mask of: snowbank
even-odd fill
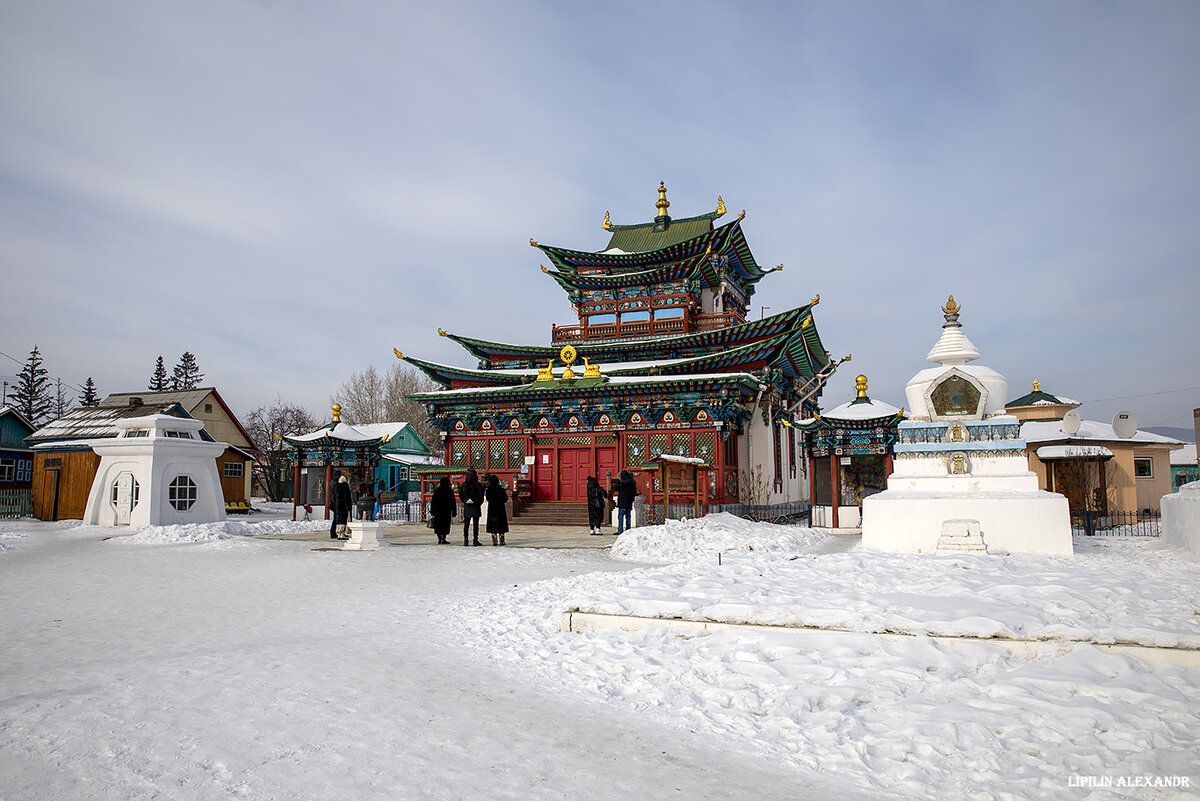
[[[807,528],[749,521],[727,513],[719,513],[696,519],[678,521],[670,520],[663,524],[630,529],[622,534],[612,546],[611,552],[614,557],[625,560],[652,563],[668,563],[715,560],[718,553],[798,554],[808,552],[827,541],[832,535]]]
[[[126,535],[115,535],[109,541],[126,544],[167,544],[209,542],[244,537],[311,532],[321,528],[321,523],[309,521],[269,520],[254,522],[227,519],[221,522],[202,524],[187,524],[164,526],[150,526]]]

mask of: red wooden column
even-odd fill
[[[331,518],[330,503],[331,490],[332,472],[332,464],[327,462],[326,469],[325,494],[324,501],[324,517],[327,521]]]
[[[293,520],[297,520],[298,495],[300,484],[300,480],[301,470],[300,465],[301,459],[298,457],[294,471],[293,496]]]
[[[839,508],[841,500],[840,493],[840,482],[839,457],[831,448],[830,458],[831,468],[832,523],[832,528],[839,528]]]

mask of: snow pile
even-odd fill
[[[717,553],[799,554],[809,552],[829,539],[832,535],[807,528],[749,521],[727,513],[719,513],[696,519],[675,521],[670,520],[663,524],[630,529],[618,537],[611,550],[612,555],[623,560],[654,563],[669,563],[716,560]]]
[[[168,544],[210,542],[235,538],[311,532],[320,528],[320,522],[280,520],[266,520],[255,522],[228,519],[220,522],[201,524],[180,524],[165,526],[150,526],[127,535],[113,536],[111,541],[128,544]]]
[[[725,557],[721,565],[691,561],[650,572],[624,574],[629,580],[620,587],[598,588],[575,604],[579,611],[739,623],[940,636],[1131,643],[1149,646],[1200,648],[1200,615],[1196,614],[1195,588],[1200,586],[1200,562],[1176,547],[1150,538],[1127,539],[1077,537],[1075,557],[1010,556],[926,556],[874,553],[858,550],[840,553],[810,554],[784,559],[761,556],[758,551]],[[714,549],[727,538],[723,522],[712,533],[711,544],[705,546],[703,524],[695,527],[689,540],[699,552]]]

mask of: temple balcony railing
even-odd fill
[[[562,326],[554,325],[552,329],[552,343],[556,344],[623,339],[636,339],[687,333],[695,329],[693,324],[690,328],[687,319],[674,319],[603,324],[590,326]]]
[[[729,313],[715,314],[699,315],[694,318],[695,324],[694,330],[699,331],[709,331],[724,328],[744,322],[744,320],[737,314],[730,312]]]

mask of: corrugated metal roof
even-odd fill
[[[169,405],[173,403],[178,403],[189,411],[196,408],[207,395],[215,390],[211,387],[206,387],[180,391],[113,393],[100,402],[99,406],[105,407],[114,406],[128,406],[130,398],[141,398],[144,405],[148,406],[156,404]]]
[[[130,406],[127,401],[125,406],[109,406],[79,407],[48,423],[26,439],[30,442],[43,442],[55,440],[115,437],[118,432],[116,421],[122,419],[168,413],[170,409],[178,409],[179,405],[174,401],[164,404]]]

